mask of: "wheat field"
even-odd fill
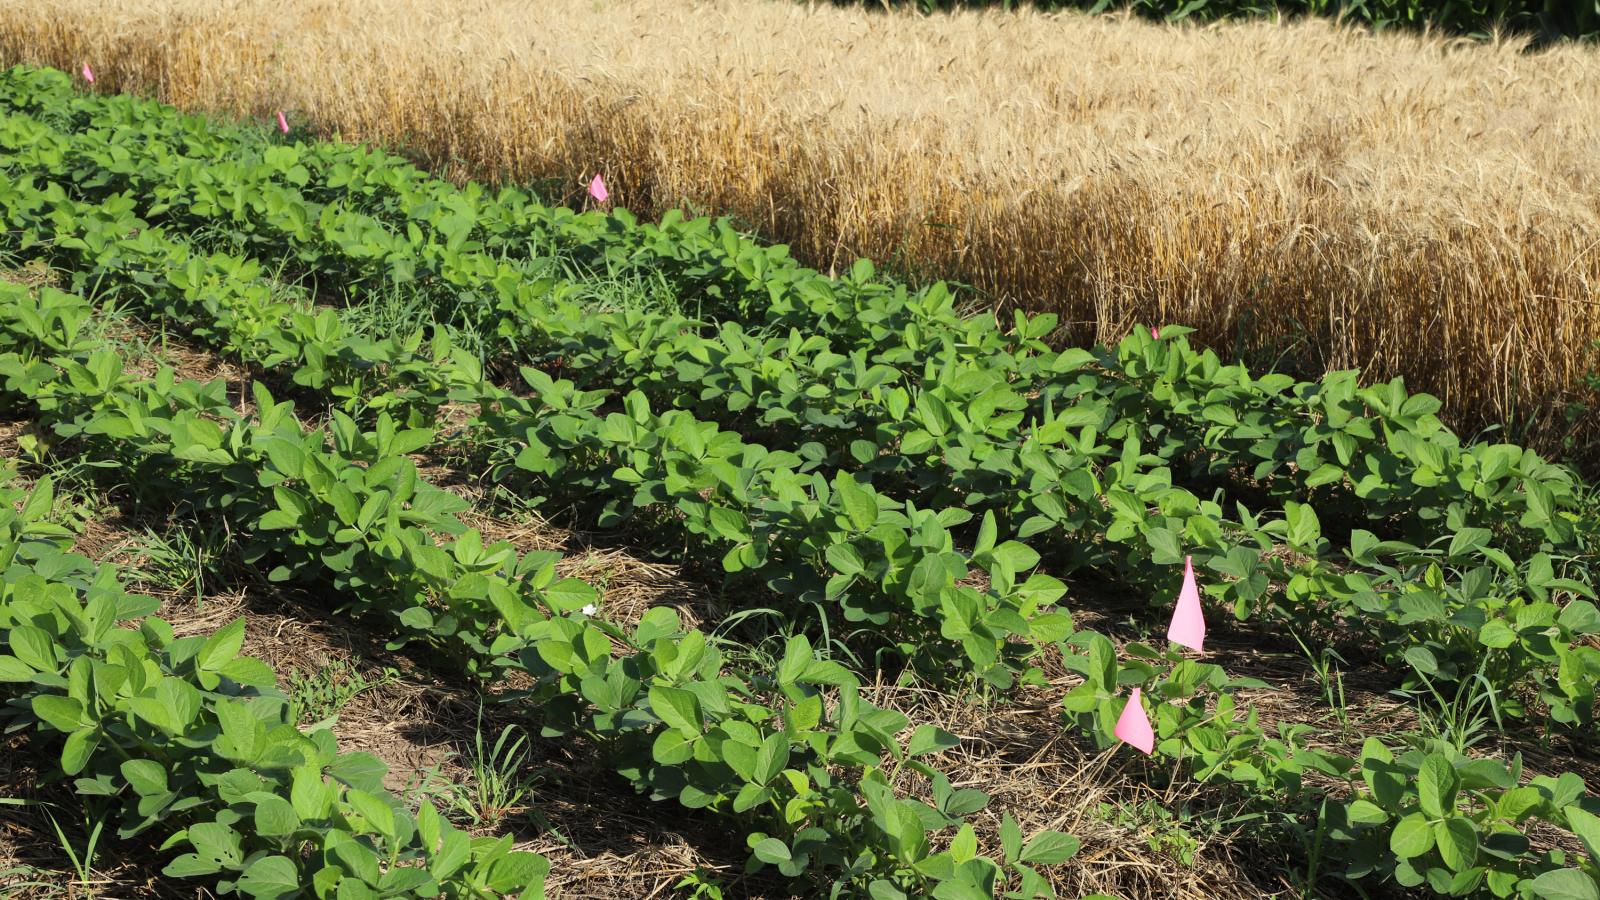
[[[1138,321],[1188,324],[1225,353],[1305,369],[1357,367],[1441,395],[1453,422],[1467,431],[1497,421],[1552,449],[1565,437],[1600,435],[1600,412],[1567,426],[1564,406],[1594,396],[1581,386],[1600,328],[1600,50],[1574,44],[1532,54],[1516,41],[1483,44],[1431,36],[1357,33],[1317,21],[1175,28],[1115,17],[988,11],[929,16],[757,0],[478,0],[441,4],[410,0],[0,0],[0,59],[76,69],[91,60],[105,89],[146,91],[179,105],[264,117],[281,108],[322,131],[392,145],[460,176],[545,181],[578,203],[584,178],[602,170],[618,202],[648,216],[681,204],[734,216],[825,270],[865,255],[920,274],[965,280],[988,302],[1059,313],[1071,340],[1116,338]]]

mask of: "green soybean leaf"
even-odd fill
[[[699,702],[694,694],[682,689],[660,686],[652,686],[648,693],[651,710],[668,725],[686,736],[698,736],[701,732],[701,716]]]
[[[1431,754],[1424,760],[1418,774],[1418,791],[1422,810],[1431,818],[1439,819],[1454,814],[1456,793],[1459,787],[1459,778],[1451,762],[1442,754]]]
[[[950,844],[950,852],[955,862],[959,865],[975,857],[978,849],[977,838],[973,826],[969,823],[964,823]]]
[[[1315,487],[1339,481],[1344,477],[1344,470],[1337,465],[1325,463],[1318,467],[1306,478],[1305,483],[1307,487]]]
[[[1545,872],[1527,884],[1534,895],[1542,900],[1600,900],[1600,888],[1592,877],[1578,869],[1566,868]]]
[[[360,791],[352,789],[343,796],[355,809],[379,834],[395,834],[395,810],[380,798],[364,791]]]
[[[869,529],[877,521],[878,511],[876,499],[869,491],[860,486],[853,476],[847,473],[840,473],[834,482],[837,495],[845,509],[846,515],[853,530],[863,532]]]
[[[48,633],[37,627],[29,625],[16,625],[10,630],[9,641],[15,657],[37,671],[56,671],[59,665],[56,656],[55,642]]]
[[[292,834],[301,822],[290,802],[278,796],[267,796],[257,802],[254,815],[257,833],[268,836],[280,836]]]
[[[1405,650],[1404,657],[1409,664],[1419,672],[1425,675],[1437,675],[1439,671],[1437,659],[1433,653],[1427,648],[1413,645]]]
[[[497,892],[509,895],[531,886],[541,883],[543,878],[548,872],[548,861],[537,854],[529,852],[514,852],[496,860],[491,866],[488,880],[490,888]]]
[[[302,820],[317,820],[327,816],[332,804],[331,791],[324,781],[319,769],[311,766],[297,768],[293,773],[291,787],[291,802],[296,813]]]
[[[331,764],[327,767],[328,774],[349,787],[368,792],[377,792],[383,790],[383,780],[388,772],[388,767],[374,755],[364,752],[351,752],[342,754]]]
[[[299,873],[292,861],[282,856],[267,856],[257,860],[248,867],[236,885],[239,891],[258,900],[274,900],[294,894],[300,890]]]
[[[1503,649],[1514,645],[1517,641],[1517,633],[1502,620],[1495,619],[1485,623],[1478,633],[1479,642],[1486,647],[1498,649]]]
[[[959,738],[949,732],[932,725],[923,725],[916,730],[908,743],[907,753],[912,756],[941,752],[959,745]]]
[[[446,833],[440,848],[431,858],[429,868],[436,878],[445,879],[461,869],[470,860],[472,847],[472,838],[464,832],[452,829]]]
[[[196,658],[199,668],[209,671],[217,671],[237,657],[242,645],[245,634],[245,623],[243,619],[238,619],[214,633],[203,645]]]
[[[131,759],[121,763],[120,772],[136,793],[143,797],[164,795],[168,792],[167,770],[160,764],[150,759]]]
[[[1013,572],[1024,572],[1038,564],[1040,558],[1038,553],[1020,542],[1012,541],[1006,541],[995,548],[992,554],[996,560],[1008,565]]]
[[[45,694],[36,696],[31,700],[31,707],[36,716],[58,730],[71,733],[88,723],[83,722],[83,706],[79,701],[60,695]]]
[[[1022,862],[1040,865],[1048,865],[1057,864],[1065,861],[1077,853],[1081,845],[1080,840],[1073,836],[1054,831],[1044,831],[1032,838],[1023,849],[1020,858]]]
[[[99,729],[88,727],[70,733],[64,743],[61,758],[62,770],[68,775],[76,775],[85,769],[100,741]]]
[[[1427,819],[1420,813],[1413,813],[1401,819],[1390,836],[1390,850],[1402,859],[1409,859],[1423,855],[1433,848],[1435,841],[1433,831]]]
[[[229,826],[214,822],[203,822],[188,828],[187,836],[195,849],[195,854],[203,859],[214,861],[224,866],[235,866],[242,860],[241,841],[239,833]]]
[[[1441,858],[1450,869],[1456,872],[1462,872],[1474,865],[1477,859],[1479,844],[1477,829],[1468,818],[1457,816],[1453,816],[1434,825],[1434,836]]]
[[[1055,373],[1062,373],[1080,369],[1095,361],[1094,353],[1082,348],[1069,348],[1059,353],[1051,363],[1051,371]]]
[[[1376,804],[1368,800],[1358,799],[1351,803],[1347,811],[1347,815],[1351,822],[1362,824],[1380,824],[1388,822],[1389,814]]]
[[[162,869],[163,874],[175,878],[188,878],[213,874],[221,871],[221,865],[217,862],[203,857],[197,853],[189,853],[180,855]]]
[[[745,515],[735,510],[719,506],[711,507],[709,516],[710,522],[714,530],[721,536],[729,541],[740,542],[750,539],[748,524]]]
[[[783,841],[776,838],[767,838],[756,843],[752,849],[755,857],[765,863],[776,864],[788,861],[792,858],[790,848]]]
[[[1600,818],[1575,805],[1570,805],[1564,811],[1569,825],[1583,843],[1592,859],[1600,860]]]
[[[1462,529],[1455,534],[1447,551],[1448,556],[1454,557],[1477,550],[1487,544],[1492,537],[1492,533],[1488,529],[1473,527],[1468,527]]]
[[[1285,505],[1285,518],[1287,526],[1287,538],[1291,546],[1306,552],[1314,551],[1321,537],[1320,522],[1314,510],[1310,505],[1287,501]]]
[[[15,656],[7,655],[0,655],[0,683],[25,683],[33,680],[35,669]]]
[[[1019,826],[1008,811],[1003,816],[1000,833],[1005,860],[1009,863],[1014,863],[1019,859],[1022,848],[1022,836]]]
[[[790,746],[788,736],[782,732],[776,732],[764,740],[755,758],[754,773],[756,783],[764,786],[772,781],[787,765],[790,755]]]
[[[848,544],[835,544],[828,547],[824,554],[828,563],[836,572],[846,576],[853,576],[861,574],[865,569],[865,564],[859,552],[852,546]]]
[[[382,895],[388,897],[427,896],[435,893],[438,888],[420,890],[433,879],[426,870],[418,868],[402,867],[393,868],[386,872],[380,880],[378,887]]]

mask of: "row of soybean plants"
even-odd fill
[[[1245,746],[1223,746],[1220,753],[1217,746],[1211,746],[1206,768],[1214,775],[1219,771],[1237,776],[1248,772],[1248,777],[1271,784],[1278,781],[1296,781],[1307,756],[1290,745],[1289,752],[1283,752],[1283,744],[1271,741],[1259,746],[1246,739]],[[1398,849],[1390,848],[1398,856],[1389,858],[1388,864],[1397,868],[1403,878],[1423,877],[1424,873],[1439,886],[1440,882],[1452,890],[1465,890],[1483,880],[1489,867],[1478,865],[1478,848],[1475,844],[1469,853],[1453,843],[1447,849],[1438,851],[1444,867],[1425,866],[1419,867],[1395,860],[1407,860],[1433,852],[1434,844],[1418,849],[1419,844],[1404,844]],[[1153,667],[1143,664],[1127,667],[1123,674],[1115,671],[1115,662],[1107,651],[1109,644],[1096,642],[1093,637],[1081,633],[1073,636],[1079,643],[1090,647],[1089,653],[1079,661],[1092,671],[1089,687],[1091,697],[1095,691],[1100,693],[1097,713],[1103,728],[1110,724],[1105,721],[1105,712],[1115,705],[1118,681],[1127,682],[1129,677],[1149,679]],[[1354,823],[1354,832],[1370,845],[1374,834],[1381,835],[1389,833],[1384,827],[1370,827],[1394,825],[1398,834],[1400,822],[1413,821],[1414,811],[1430,804],[1417,796],[1409,812],[1402,793],[1388,799],[1394,802],[1382,821],[1373,821],[1373,809],[1384,809],[1378,806],[1353,808],[1359,810],[1361,818]],[[1220,675],[1213,667],[1192,667],[1185,669],[1181,666],[1173,674],[1177,676],[1169,680],[1169,694],[1192,692],[1195,684]],[[1165,705],[1159,717],[1164,724],[1164,736],[1172,740],[1172,732],[1185,731],[1181,723],[1183,716],[1176,707]],[[1479,828],[1487,832],[1486,838],[1494,838],[1497,825],[1505,825],[1499,819],[1499,813],[1487,810],[1476,810],[1484,818],[1473,821],[1474,835]],[[1507,884],[1516,884],[1519,879],[1531,883],[1540,878],[1565,878],[1569,875],[1543,873],[1534,878],[1523,878],[1515,872],[1499,871],[1495,877],[1501,889]],[[1196,744],[1217,743],[1214,739],[1219,734],[1226,738],[1228,729],[1209,730],[1203,726],[1187,731]],[[1453,821],[1460,816],[1426,823],[1441,834],[1455,834],[1458,838],[1465,829],[1464,823]],[[1332,761],[1318,759],[1321,764],[1347,775],[1354,761]],[[1366,762],[1376,765],[1384,764],[1382,747],[1370,747]],[[1510,777],[1512,786],[1517,779],[1513,772],[1502,768],[1501,773],[1494,783],[1501,789],[1509,789],[1505,778]],[[1277,765],[1261,767],[1256,762],[1276,752],[1279,758]],[[1565,793],[1552,792],[1550,798],[1561,801],[1561,807],[1572,805]],[[1244,758],[1255,757],[1250,763],[1233,766],[1226,765],[1242,754]],[[1460,801],[1471,809],[1477,794],[1459,796]],[[862,520],[871,514],[866,505],[856,502]],[[687,430],[678,429],[691,446],[694,441]],[[1006,555],[1027,554],[1026,548],[1019,550],[1014,547]],[[1222,702],[1231,713],[1232,702],[1229,697]],[[1182,741],[1173,740],[1170,746],[1182,748]],[[1458,758],[1454,764],[1465,766],[1468,761]],[[1112,667],[1108,678],[1105,664],[1108,660]],[[1452,793],[1449,799],[1453,805],[1459,797]],[[990,529],[980,529],[980,547],[984,541],[982,533]],[[1480,785],[1468,782],[1468,786],[1476,790]],[[848,497],[851,490],[847,488],[840,493]],[[1409,857],[1401,854],[1408,849],[1413,851]],[[844,510],[847,519],[850,511],[847,505]],[[1518,816],[1512,815],[1510,821],[1518,821]],[[1445,874],[1437,874],[1427,869],[1434,869]],[[1195,677],[1201,672],[1207,672],[1203,677]],[[1199,708],[1203,712],[1204,704],[1200,703]],[[697,455],[704,456],[703,448]],[[1084,692],[1079,693],[1080,702]],[[616,423],[614,418],[608,422]]]
[[[548,863],[536,854],[512,851],[510,839],[474,838],[450,825],[425,801],[415,815],[381,787],[386,767],[367,753],[338,753],[331,730],[299,731],[269,666],[241,654],[243,619],[209,634],[176,639],[170,624],[155,616],[156,600],[125,593],[114,571],[70,552],[71,534],[47,521],[54,497],[48,479],[28,491],[0,482],[0,646],[0,693],[7,732],[26,731],[31,750],[51,752],[77,791],[124,840],[146,833],[178,853],[164,871],[174,878],[209,878],[221,891],[272,899],[310,889],[319,897],[443,896],[457,898],[542,895]]]
[[[68,450],[118,465],[142,489],[223,517],[246,538],[246,559],[271,567],[272,577],[329,584],[342,602],[333,613],[378,615],[395,635],[394,645],[424,640],[486,682],[514,670],[527,680],[511,698],[551,735],[579,734],[603,745],[619,772],[653,797],[713,811],[743,827],[756,861],[793,876],[807,875],[880,896],[990,897],[998,885],[1031,897],[1050,893],[1035,865],[1060,862],[1076,851],[1076,840],[1048,831],[1006,850],[1000,863],[976,855],[973,827],[960,819],[988,802],[980,791],[953,789],[948,779],[917,757],[950,747],[952,737],[927,725],[900,741],[908,719],[860,700],[858,679],[795,637],[774,673],[732,670],[699,631],[684,631],[671,609],[653,610],[632,630],[579,612],[596,597],[591,587],[573,579],[556,580],[553,554],[517,555],[509,545],[486,545],[455,516],[463,502],[421,480],[408,453],[432,439],[427,429],[401,429],[384,413],[369,432],[338,412],[325,427],[307,427],[257,383],[250,416],[232,406],[221,382],[181,381],[166,367],[149,378],[130,376],[121,357],[84,337],[92,306],[79,296],[0,284],[0,370],[7,402],[26,405]],[[94,744],[139,723],[110,713],[74,723],[69,745]],[[903,771],[926,778],[933,806],[896,795],[889,778]],[[326,897],[334,878],[272,864],[271,872]],[[216,815],[218,827],[237,825],[242,815],[232,802],[184,811],[190,817]],[[67,700],[32,704],[45,728],[63,728]],[[28,678],[48,693],[70,686],[48,665]],[[382,875],[360,862],[391,893],[412,891],[411,875]],[[221,855],[212,871],[256,866],[260,856]],[[950,849],[933,853],[929,833],[957,828]],[[173,740],[188,740],[200,725],[172,720]],[[176,860],[170,874],[200,874]],[[104,789],[121,795],[125,784],[112,780]],[[384,861],[393,870],[404,841]]]
[[[1541,607],[1541,609],[1549,609],[1549,607]],[[1302,516],[1302,519],[1304,519],[1304,516]],[[1423,658],[1427,658],[1425,657],[1420,657]],[[1578,683],[1581,684],[1581,682]],[[1250,580],[1253,581],[1255,580]],[[1424,605],[1426,605],[1425,603]],[[1571,679],[1570,680],[1571,682]]]
[[[1238,764],[1238,770],[1258,770],[1271,780],[1293,780],[1306,762],[1303,749],[1277,742],[1267,739],[1263,749],[1255,745],[1265,735],[1249,721],[1243,729],[1228,727],[1208,727],[1199,720],[1205,705],[1201,703],[1183,714],[1190,721],[1174,723],[1169,715],[1179,710],[1166,705],[1162,712],[1163,732],[1177,732],[1198,743],[1215,743],[1218,737],[1234,738],[1236,744],[1208,757],[1208,764]],[[1090,637],[1090,657],[1094,662],[1093,690],[1101,692],[1102,703],[1109,706],[1118,690],[1118,675],[1110,643],[1103,637]],[[440,639],[462,614],[458,609],[447,618],[436,618],[431,614],[408,606],[399,620],[419,630],[419,636]],[[1199,683],[1219,675],[1215,666],[1197,666],[1183,662],[1166,684],[1166,690],[1192,692]],[[60,316],[43,307],[18,315],[19,328],[25,328],[30,336],[51,335],[56,329],[53,324]],[[344,501],[344,524],[361,528],[369,501],[358,495]],[[301,509],[308,504],[299,497],[288,501],[283,495],[274,495],[277,508],[268,516],[281,517],[290,513],[296,523],[305,516]],[[73,315],[86,315],[86,307],[74,298],[65,298],[45,291],[45,306],[71,310]],[[1219,713],[1232,714],[1232,698],[1225,694],[1219,701]],[[98,369],[108,378],[119,368],[111,362],[102,362]],[[46,383],[51,375],[41,369],[34,384]],[[1170,737],[1162,753],[1171,753],[1176,739]],[[519,615],[512,606],[497,611],[503,615]],[[571,603],[582,602],[583,596],[571,597]],[[416,444],[416,440],[402,439],[402,444]],[[475,644],[469,649],[482,649],[482,644]],[[1141,677],[1149,677],[1149,671],[1142,671]],[[68,369],[69,379],[77,371]],[[35,388],[33,384],[23,384],[26,389]],[[150,417],[140,414],[139,421]],[[1131,665],[1127,673],[1136,671]],[[81,374],[77,381],[86,381]]]
[[[679,316],[642,314],[599,316],[561,297],[560,279],[533,278],[501,256],[475,252],[436,219],[456,189],[415,176],[429,191],[406,194],[392,177],[378,197],[422,211],[400,238],[372,216],[304,199],[322,173],[336,185],[358,180],[356,165],[309,158],[340,149],[263,147],[277,159],[207,161],[246,139],[159,106],[116,99],[72,99],[59,78],[20,72],[16,78],[45,82],[53,99],[105,110],[112,126],[51,141],[23,126],[36,166],[59,168],[96,217],[107,214],[104,191],[134,184],[143,193],[133,208],[158,221],[209,225],[241,236],[240,243],[299,253],[302,266],[369,280],[393,271],[398,258],[455,288],[492,287],[500,296],[488,322],[526,355],[562,358],[591,407],[615,409],[627,390],[749,432],[779,432],[766,444],[799,454],[798,472],[853,470],[861,481],[928,506],[994,512],[1002,536],[1048,535],[1054,560],[1068,568],[1115,572],[1132,586],[1153,592],[1171,580],[1162,569],[1190,551],[1203,566],[1230,578],[1210,590],[1243,618],[1262,605],[1297,613],[1312,602],[1372,634],[1390,656],[1438,684],[1480,674],[1504,689],[1531,678],[1556,722],[1589,724],[1600,654],[1575,642],[1600,624],[1589,602],[1559,603],[1561,594],[1593,594],[1585,580],[1563,577],[1586,547],[1575,521],[1583,497],[1568,473],[1511,444],[1463,446],[1431,415],[1437,403],[1389,384],[1359,391],[1350,372],[1311,385],[1225,366],[1174,338],[1131,337],[1113,351],[1050,353],[1037,340],[1049,323],[1021,321],[1011,336],[948,312],[949,302],[907,303],[903,291],[857,292],[858,320],[894,322],[908,305],[927,314],[892,337],[873,333],[880,352],[833,353],[825,335],[756,340],[731,323],[706,336]],[[1177,489],[1256,460],[1251,486],[1282,508],[1270,518]],[[1373,517],[1383,535],[1355,528],[1340,553],[1322,533],[1321,518]],[[36,216],[99,241],[126,224],[51,214]],[[192,158],[167,149],[161,137],[204,150]],[[920,379],[894,364],[927,357]],[[759,536],[753,533],[738,562],[748,569]],[[374,346],[363,355],[374,364],[396,358]],[[533,373],[533,388],[549,395],[548,379]],[[506,223],[512,203],[485,220]],[[552,450],[530,436],[532,455]],[[322,379],[317,359],[303,379]],[[147,159],[127,146],[154,148]]]
[[[164,221],[191,226],[229,217],[244,250],[274,259],[299,256],[309,270],[359,284],[406,273],[449,286],[451,303],[483,304],[488,283],[514,275],[481,257],[527,261],[535,250],[572,253],[583,264],[662,273],[676,288],[712,295],[714,311],[733,312],[746,326],[803,330],[805,350],[770,342],[752,347],[671,347],[675,362],[742,350],[780,357],[800,353],[831,358],[864,349],[914,382],[931,349],[980,359],[1027,393],[1048,370],[1030,366],[1026,341],[1007,340],[987,319],[959,317],[942,285],[909,296],[903,286],[875,281],[865,260],[850,279],[835,281],[798,266],[781,251],[738,236],[725,221],[670,219],[662,226],[632,224],[624,212],[607,217],[539,206],[514,189],[489,199],[476,184],[460,189],[381,153],[332,143],[273,148],[256,131],[178,115],[166,107],[119,98],[80,98],[60,74],[20,69],[11,73],[11,105],[68,132],[114,122],[131,143],[154,142],[146,152],[209,163],[206,177],[176,176],[140,156],[99,153],[81,173],[95,191],[135,190]],[[1407,398],[1393,384],[1356,399],[1348,372],[1323,384],[1303,384],[1277,375],[1251,383],[1247,372],[1187,355],[1177,398],[1166,397],[1147,369],[1132,372],[1157,427],[1182,430],[1180,445],[1162,454],[1190,456],[1203,446],[1227,462],[1262,457],[1278,477],[1272,485],[1294,496],[1347,475],[1354,487],[1355,513],[1378,519],[1436,520],[1463,500],[1469,518],[1484,514],[1451,482],[1457,465],[1414,443],[1447,444],[1426,397]],[[617,363],[605,330],[561,318],[517,344],[534,359],[589,352],[608,368]],[[803,390],[828,373],[797,370],[789,359],[775,377],[762,373],[689,372],[677,382],[659,385],[663,396],[679,396],[708,380],[723,387],[729,406],[751,401],[737,390],[754,376],[761,390],[782,377]],[[1226,402],[1243,422],[1194,416],[1199,409],[1166,408],[1214,389],[1236,389]],[[667,317],[660,329],[648,318],[612,323],[647,335],[628,357],[651,356],[650,332],[697,331],[682,317]],[[261,218],[263,208],[315,225],[298,230]],[[1372,440],[1378,429],[1392,430],[1407,446],[1391,449]],[[532,292],[560,291],[559,279],[533,279]],[[1290,458],[1307,477],[1298,481],[1280,478]],[[1554,477],[1529,460],[1527,475],[1540,483]],[[1294,429],[1326,414],[1333,420],[1322,430]],[[828,415],[842,410],[819,404],[799,420]],[[1216,445],[1218,425],[1226,426],[1227,447]],[[1503,474],[1489,474],[1490,488],[1502,488]],[[1128,376],[1124,358],[1112,370]]]
[[[989,319],[957,316],[948,291],[937,285],[916,296],[866,277],[834,281],[797,266],[778,250],[739,238],[726,225],[700,220],[687,232],[607,218],[533,206],[515,190],[489,202],[475,184],[461,190],[389,157],[337,144],[270,147],[254,131],[176,114],[171,108],[119,98],[78,98],[59,74],[19,69],[10,74],[15,109],[69,110],[70,132],[110,123],[141,153],[131,155],[99,143],[86,161],[52,160],[81,179],[80,190],[93,197],[126,189],[147,201],[151,219],[189,226],[219,224],[257,256],[299,258],[306,269],[359,284],[403,271],[450,286],[452,303],[484,303],[478,293],[527,270],[497,268],[479,250],[499,260],[527,260],[530,247],[588,251],[579,256],[663,273],[674,285],[738,295],[738,310],[758,309],[762,317],[745,325],[804,330],[806,348],[760,345],[762,355],[839,357],[863,348],[916,384],[916,370],[942,371],[952,350],[981,361],[1026,392],[1050,387],[1048,359],[1034,360],[1039,345],[1003,335]],[[1349,479],[1356,513],[1378,519],[1437,520],[1457,504],[1465,516],[1501,522],[1515,507],[1475,508],[1471,494],[1451,485],[1450,447],[1416,447],[1453,441],[1430,414],[1438,406],[1427,397],[1408,398],[1393,384],[1354,398],[1352,372],[1318,385],[1276,376],[1251,382],[1247,372],[1189,355],[1176,398],[1166,396],[1158,373],[1121,358],[1112,370],[1145,390],[1146,417],[1168,433],[1166,459],[1206,449],[1228,461],[1263,457],[1274,475],[1274,496]],[[683,317],[666,317],[667,328],[652,329],[648,317],[599,328],[562,317],[538,333],[514,335],[521,350],[536,359],[566,352],[599,354],[606,369],[618,363],[609,330],[698,331]],[[735,372],[710,381],[735,386],[755,378],[761,390],[782,377],[805,389],[827,375],[784,359],[777,375]],[[1190,408],[1167,409],[1208,390],[1234,388],[1225,403],[1240,419],[1197,417]],[[838,410],[864,388],[831,391],[811,418]],[[659,386],[663,394],[677,395],[719,373],[689,372],[690,378]],[[753,348],[720,348],[714,343],[691,355],[692,346],[670,348],[678,356],[704,357]],[[1541,484],[1559,478],[1528,459],[1526,476]],[[1393,431],[1405,446],[1389,448],[1374,440],[1378,429]],[[1295,432],[1289,425],[1329,417],[1327,429]],[[534,293],[560,291],[559,279],[532,279]],[[745,254],[764,252],[772,261],[740,266]],[[172,171],[186,160],[208,163],[202,170]],[[1305,479],[1282,479],[1290,458]],[[501,329],[529,326],[501,318],[490,323]],[[751,401],[728,388],[728,406]],[[278,212],[312,226],[289,228]],[[1500,489],[1503,472],[1486,479]]]

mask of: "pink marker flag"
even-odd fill
[[[280,131],[284,134],[288,134],[290,129],[284,113],[280,110],[276,114],[277,121]]]
[[[1153,754],[1154,734],[1149,720],[1142,705],[1140,688],[1134,688],[1131,695],[1120,716],[1114,730],[1115,736],[1124,742],[1140,750],[1147,755]]]
[[[1201,650],[1206,629],[1191,557],[1186,557],[1184,579],[1167,635],[1170,641],[1197,651]]]
[[[609,194],[602,175],[597,173],[591,182],[588,188],[588,192],[593,199],[600,203],[605,203],[609,198]]]
[[[95,77],[92,69],[86,61],[82,67],[81,72],[82,76],[86,82],[91,84],[95,82]]]

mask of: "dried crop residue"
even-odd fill
[[[1001,813],[1011,813],[1026,837],[1047,828],[1077,836],[1084,844],[1074,859],[1046,870],[1061,896],[1079,896],[1099,892],[1117,896],[1192,898],[1269,896],[1287,886],[1257,881],[1281,869],[1282,859],[1257,867],[1234,846],[1243,829],[1223,825],[1211,830],[1205,818],[1223,819],[1223,791],[1176,779],[1167,790],[1153,788],[1147,767],[1126,749],[1098,752],[1060,723],[1058,688],[1032,690],[1012,697],[1008,703],[969,705],[945,692],[878,685],[865,693],[870,702],[907,713],[916,724],[934,724],[962,738],[959,747],[927,760],[947,775],[956,788],[976,788],[992,795],[990,807],[973,817],[981,851],[999,856]],[[1188,823],[1159,819],[1149,811],[1154,807],[1192,812],[1196,820]]]
[[[30,288],[37,288],[41,286],[59,287],[61,276],[59,272],[50,268],[42,259],[35,258],[13,267],[0,267],[0,280]]]

